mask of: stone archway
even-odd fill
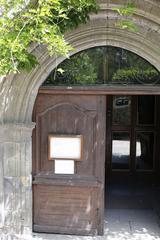
[[[10,76],[6,79],[1,79],[0,86],[0,96],[1,100],[0,105],[0,154],[1,158],[0,167],[0,206],[1,210],[0,221],[1,236],[14,236],[14,239],[22,239],[21,235],[26,235],[28,240],[32,236],[32,190],[31,186],[32,158],[31,154],[32,150],[32,146],[31,137],[34,126],[32,122],[32,111],[39,87],[56,65],[60,63],[63,59],[62,57],[49,57],[45,48],[41,46],[33,46],[31,51],[35,53],[39,59],[40,65],[30,73],[25,72],[14,76]],[[135,0],[135,5],[138,7],[133,19],[139,27],[139,32],[132,32],[116,28],[115,23],[118,17],[116,13],[112,10],[115,5],[126,1],[111,1],[99,0],[101,9],[97,15],[92,15],[90,21],[86,24],[73,31],[66,34],[66,38],[75,48],[77,52],[95,46],[109,45],[124,48],[133,52],[143,57],[160,70],[160,63],[159,59],[160,53],[160,6],[156,0],[145,0],[141,1]]]

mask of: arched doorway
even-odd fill
[[[9,76],[5,79],[1,79],[0,84],[1,91],[0,112],[0,119],[1,125],[0,130],[1,134],[1,168],[0,181],[1,195],[0,199],[1,203],[1,236],[14,238],[15,237],[33,239],[32,218],[32,183],[31,179],[32,165],[32,129],[36,126],[32,119],[33,107],[38,93],[38,89],[50,73],[64,58],[58,56],[50,57],[45,46],[37,45],[33,44],[30,49],[37,57],[40,64],[30,72],[22,72],[18,74]],[[117,22],[117,13],[112,9],[121,5],[120,1],[99,1],[100,7],[98,14],[92,15],[89,21],[84,25],[66,34],[66,40],[74,47],[76,52],[78,52],[92,47],[108,45],[120,47],[124,48],[138,54],[149,62],[159,70],[160,68],[159,55],[160,57],[159,24],[160,21],[159,12],[160,7],[158,1],[150,0],[144,0],[140,1],[135,1],[136,12],[131,18],[138,26],[138,32],[133,32],[126,29],[119,29],[115,23]],[[126,88],[125,94],[142,95],[143,93],[141,87],[136,91]],[[153,88],[146,89],[146,94],[160,94],[160,88],[157,86]],[[112,90],[113,95],[118,95],[123,92],[116,92],[113,87]],[[51,236],[48,237],[40,234],[40,239],[50,239]],[[110,94],[111,88],[108,88],[107,94]],[[71,93],[71,89],[66,89],[66,92]],[[56,92],[60,95],[60,89]],[[79,94],[83,91],[79,89]],[[7,188],[9,182],[10,188]]]
[[[159,165],[158,157],[159,127],[159,118],[158,114],[159,102],[159,98],[157,95],[156,88],[160,83],[160,77],[158,71],[145,60],[135,54],[120,48],[110,47],[100,47],[86,50],[77,54],[70,59],[66,60],[55,69],[48,77],[44,84],[40,89],[35,106],[33,116],[33,121],[36,121],[36,129],[33,136],[34,138],[33,145],[34,149],[33,162],[34,208],[34,230],[40,232],[80,234],[102,234],[104,221],[104,179],[107,179],[115,170],[123,176],[129,174],[145,173],[155,175]],[[81,158],[77,159],[73,157],[68,158],[64,156],[48,158],[51,150],[50,143],[50,136],[54,141],[54,137],[65,141],[70,138],[80,138],[83,153]],[[106,164],[106,177],[104,174],[104,167]],[[84,198],[80,198],[82,194]]]

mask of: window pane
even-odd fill
[[[125,126],[126,125],[130,125],[131,119],[131,97],[129,96],[114,96],[113,99],[113,108],[112,119],[113,125],[121,125]]]
[[[158,71],[149,63],[141,57],[131,52],[121,48],[109,46],[102,46],[88,49],[80,52],[63,61],[62,63],[58,65],[56,69],[53,70],[46,80],[43,85],[55,85],[53,86],[63,85],[67,86],[74,85],[94,85],[99,84],[112,85],[116,84],[126,86],[126,85],[143,84],[148,85],[160,84],[160,75]]]
[[[153,169],[153,161],[154,143],[154,133],[150,132],[139,132],[141,133],[137,133],[136,140],[136,169],[145,170]]]
[[[113,133],[112,146],[112,169],[129,169],[130,149],[130,138],[129,133],[121,132],[118,133],[116,132]]]
[[[138,99],[138,124],[154,124],[154,113],[155,101],[155,97],[153,96],[139,96]]]

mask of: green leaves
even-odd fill
[[[116,11],[122,16],[132,16],[135,12],[136,9],[133,3],[129,2],[131,3],[127,3],[127,5],[123,7],[119,8],[114,8],[112,9]]]
[[[137,25],[133,22],[134,21],[129,18],[135,13],[136,9],[133,3],[131,2],[130,2],[126,4],[126,6],[118,8],[113,8],[113,10],[117,11],[120,16],[124,18],[122,20],[118,20],[118,23],[117,21],[116,26],[122,29],[128,29],[132,31],[137,32],[138,30],[138,29]]]
[[[150,67],[151,68],[145,69],[134,68],[126,69],[121,69],[114,73],[113,78],[113,82],[121,83],[120,82],[128,84],[131,83],[140,84],[138,83],[149,84],[153,84],[159,81],[159,72],[154,69]]]
[[[62,74],[66,71],[61,68],[58,68],[57,71],[58,72],[61,74]]]
[[[89,13],[93,12],[95,13],[99,10],[99,6],[96,4],[96,0],[0,0],[0,10],[1,8],[0,17],[0,76],[5,75],[11,72],[17,73],[21,70],[29,70],[38,64],[36,57],[30,53],[28,51],[30,44],[34,42],[46,46],[50,55],[61,55],[68,57],[73,48],[65,41],[64,34],[65,31],[75,28],[82,23],[86,23],[89,17]],[[133,31],[137,30],[136,26],[129,18],[135,13],[135,8],[133,4],[129,3],[124,7],[113,9],[124,18],[117,23],[117,26],[124,29],[130,29]]]
[[[33,0],[29,1],[25,0],[0,0],[0,8],[2,12],[0,20],[0,75],[6,75],[11,72],[16,73],[23,69],[25,70],[29,70],[33,67],[35,67],[38,62],[35,56],[28,52],[29,47],[32,42],[37,42],[35,43],[46,45],[50,55],[63,55],[68,58],[69,51],[73,50],[71,46],[66,42],[63,35],[66,30],[76,27],[79,23],[85,23],[89,17],[89,12],[97,12],[98,8],[95,0],[66,0],[68,1],[60,0]]]
[[[137,24],[136,26],[135,23],[133,21],[129,20],[119,20],[119,22],[115,25],[118,27],[122,29],[128,29],[134,32],[137,32],[138,30]]]

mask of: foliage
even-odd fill
[[[29,52],[30,43],[34,43],[46,45],[50,55],[59,54],[63,55],[67,57],[72,48],[64,39],[64,32],[72,28],[76,28],[79,23],[84,23],[88,20],[90,12],[97,12],[98,8],[95,0],[44,0],[34,0],[30,1],[24,0],[0,0],[0,10],[1,8],[0,17],[0,76],[5,75],[11,72],[15,73],[22,69],[30,70],[32,68],[38,63],[36,57]]]
[[[152,68],[149,68],[144,70],[136,68],[132,68],[128,69],[120,69],[116,71],[112,78],[113,82],[118,83],[125,83],[127,84],[132,83],[137,84],[141,83],[146,84],[153,84],[159,81],[160,79],[160,77],[159,72]]]
[[[118,8],[113,8],[113,10],[117,11],[119,15],[123,17],[123,19],[122,20],[118,20],[118,23],[117,21],[116,26],[122,29],[128,29],[135,32],[138,31],[138,27],[137,26],[130,18],[135,13],[136,9],[133,3],[132,2],[128,2],[125,6]]]
[[[137,32],[138,30],[138,28],[133,21],[129,20],[121,20],[115,25],[118,27],[122,29],[128,29],[134,32]]]
[[[128,4],[127,2],[127,5],[123,7],[117,8],[112,8],[115,10],[122,16],[132,16],[134,13],[136,9],[133,3],[129,2]]]
[[[90,55],[86,52],[82,52],[78,54],[77,54],[69,59],[70,60],[66,60],[61,64],[59,68],[55,69],[45,82],[45,85],[52,85],[50,84],[57,85],[61,84],[64,85],[70,84],[69,85],[73,84],[74,85],[79,84],[77,85],[93,84],[96,82],[97,78],[97,70],[93,60]]]

